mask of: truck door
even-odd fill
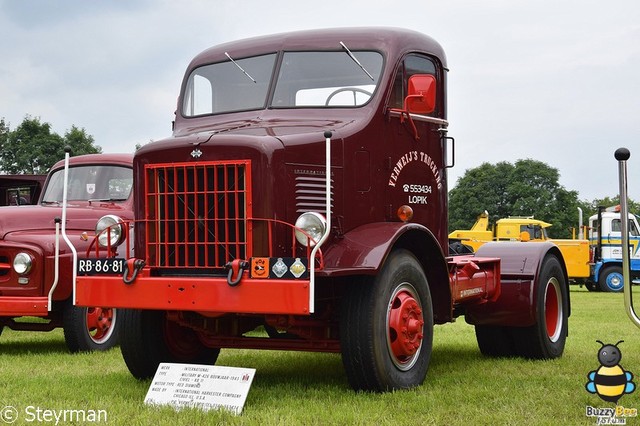
[[[629,218],[628,226],[630,250],[629,254],[631,259],[640,259],[640,254],[639,246],[640,240],[640,232],[637,227],[636,222],[633,218]],[[621,244],[621,219],[613,219],[611,223],[611,231],[608,237],[609,244],[619,244],[619,246],[614,248],[611,257],[621,259],[622,257],[622,252],[620,248]]]
[[[389,220],[397,220],[395,214],[399,206],[408,205],[414,210],[413,221],[427,226],[435,235],[442,247],[447,247],[448,232],[447,209],[447,193],[446,170],[444,166],[445,152],[439,129],[446,127],[444,70],[438,61],[428,56],[413,53],[405,56],[397,67],[395,77],[387,105],[389,120],[385,135],[387,171],[386,176],[386,201],[389,205]],[[434,76],[436,89],[435,104],[433,110],[427,113],[404,113],[399,111],[406,110],[412,77],[418,75]]]

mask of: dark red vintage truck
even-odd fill
[[[107,306],[79,307],[73,305],[73,255],[62,234],[63,228],[67,236],[78,249],[87,250],[97,232],[115,222],[133,219],[132,181],[132,154],[93,154],[73,157],[69,160],[66,221],[63,227],[64,161],[60,161],[52,167],[36,205],[5,206],[0,208],[0,333],[4,327],[16,330],[47,331],[63,326],[66,344],[72,352],[107,349],[115,345],[118,339],[116,310]]]
[[[547,359],[561,356],[565,346],[570,308],[567,275],[561,253],[552,243],[487,244],[474,254],[457,254],[448,247],[447,168],[453,164],[454,142],[447,134],[446,80],[448,71],[444,50],[433,38],[407,30],[383,28],[356,28],[294,32],[227,43],[205,50],[190,62],[181,87],[172,137],[142,147],[134,157],[135,204],[134,253],[130,258],[125,248],[102,274],[77,276],[76,303],[81,306],[113,306],[121,309],[121,352],[130,371],[138,379],[153,376],[160,362],[215,363],[221,347],[340,352],[350,385],[356,390],[387,391],[423,384],[431,358],[433,326],[463,317],[474,326],[482,354]],[[131,225],[121,222],[120,234]]]

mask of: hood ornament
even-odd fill
[[[198,158],[202,155],[202,151],[197,148],[196,148],[189,154],[193,157],[191,158]]]

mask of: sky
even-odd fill
[[[631,199],[640,200],[640,4],[639,0],[482,0],[324,1],[190,0],[125,0],[101,1],[79,0],[0,0],[0,38],[3,42],[0,63],[0,115],[12,130],[28,115],[50,124],[53,131],[62,135],[74,125],[85,130],[105,152],[133,152],[136,145],[170,136],[179,87],[188,62],[199,52],[214,45],[238,39],[293,30],[336,27],[385,26],[409,28],[435,37],[445,50],[450,71],[448,77],[449,135],[455,137],[455,167],[449,171],[450,189],[466,170],[485,164],[531,158],[559,170],[561,186],[577,192],[581,201],[618,195],[618,166],[613,155],[618,147],[630,148],[628,192]]]

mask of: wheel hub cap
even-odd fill
[[[101,343],[105,338],[109,336],[113,321],[113,308],[105,308],[95,307],[87,309],[87,327],[90,337],[97,343]]]
[[[399,289],[391,300],[388,313],[388,342],[393,361],[396,366],[403,370],[410,368],[413,364],[415,357],[421,346],[423,338],[423,329],[424,321],[423,314],[418,301],[410,292],[405,289]]]

